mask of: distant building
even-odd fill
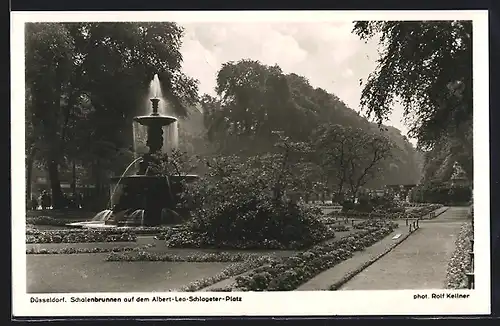
[[[49,177],[47,172],[40,169],[33,168],[31,184],[31,191],[32,197],[38,198],[42,191],[45,190],[50,192],[51,188]],[[72,181],[70,177],[61,173],[60,176],[60,183],[62,191],[69,194],[72,191],[71,184]],[[92,193],[95,186],[92,184],[81,184],[77,178],[77,182],[76,186],[77,192],[84,194],[88,194]]]

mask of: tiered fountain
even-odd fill
[[[145,154],[132,162],[121,177],[111,178],[111,208],[98,213],[91,222],[71,223],[70,226],[100,227],[131,226],[155,226],[171,222],[173,215],[179,215],[177,208],[183,180],[188,182],[194,180],[199,176],[193,175],[180,175],[160,176],[151,174],[155,154],[161,153],[164,143],[164,130],[178,120],[174,117],[158,113],[160,99],[156,93],[154,98],[149,99],[152,105],[152,114],[134,117],[134,121],[142,126],[146,127],[147,133],[146,145],[149,149]],[[136,162],[140,162],[137,173],[133,175],[124,175]],[[159,82],[156,74],[152,86],[159,88]]]

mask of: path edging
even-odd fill
[[[403,242],[410,236],[419,230],[419,228],[412,232],[405,234],[400,240],[393,244],[383,252],[380,254],[363,263],[359,267],[348,273],[340,280],[334,283],[328,287],[328,291],[335,291],[344,285],[349,281],[371,265],[383,257],[394,249]]]

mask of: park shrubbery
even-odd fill
[[[445,183],[435,184],[437,183],[431,183],[419,186],[412,190],[411,197],[413,202],[422,203],[422,202],[429,203],[433,203],[446,205],[463,204],[470,202],[472,195],[472,191],[470,187],[466,185],[453,185]]]
[[[197,247],[242,248],[296,249],[310,246],[335,235],[320,220],[322,213],[319,208],[286,200],[285,194],[293,177],[286,167],[286,162],[281,154],[270,154],[264,156],[241,159],[234,157],[220,157],[209,162],[209,170],[206,176],[188,185],[184,197],[192,211],[192,219],[181,229],[165,232],[164,237],[170,247]]]
[[[254,197],[242,195],[240,199],[231,201],[221,200],[217,202],[210,201],[210,206],[196,210],[193,219],[183,228],[167,231],[162,234],[169,247],[190,247],[195,248],[206,247],[252,249],[260,248],[273,249],[297,249],[312,245],[335,235],[319,219],[321,213],[318,209],[280,201],[275,201],[268,196]]]
[[[351,201],[344,201],[342,205],[342,212],[376,213],[384,212],[397,213],[404,212],[405,208],[394,200],[394,199],[388,196],[377,196],[370,198],[364,196],[360,196],[358,204]]]

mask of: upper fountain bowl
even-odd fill
[[[166,126],[178,121],[178,119],[172,116],[158,115],[149,115],[145,116],[138,116],[134,117],[134,121],[136,121],[142,125],[148,126],[151,125],[157,125]]]

